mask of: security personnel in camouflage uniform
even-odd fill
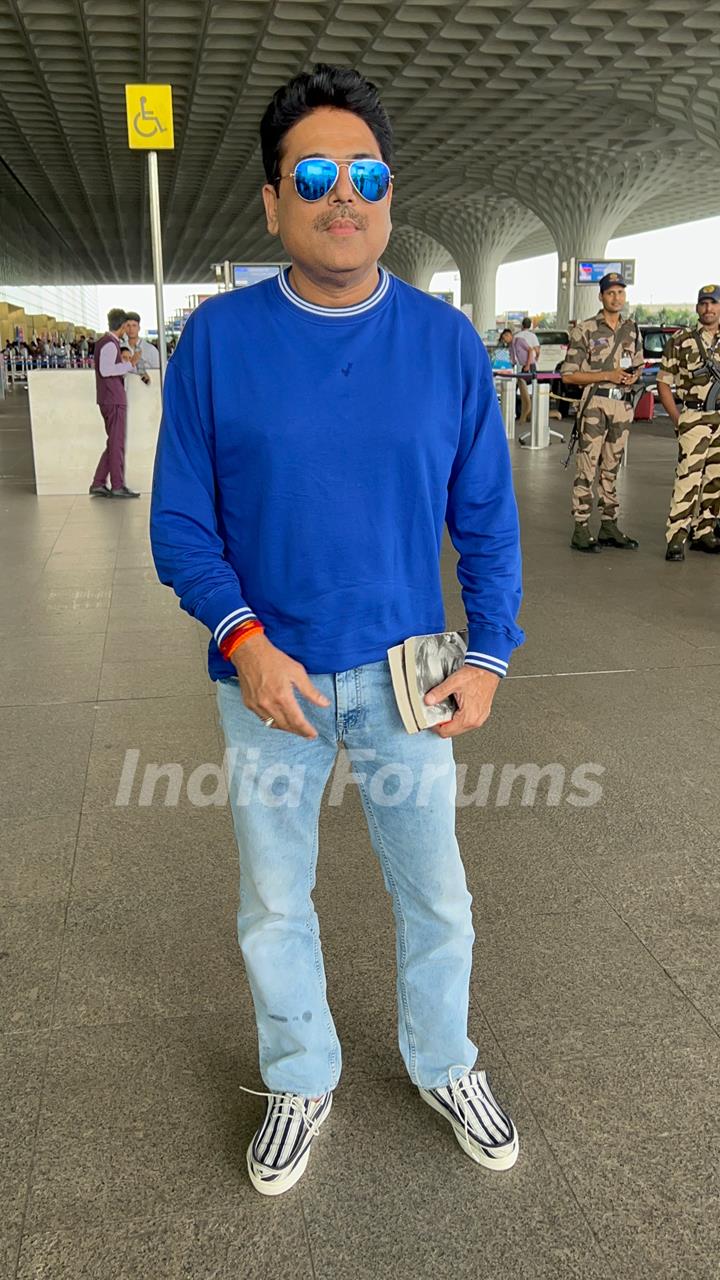
[[[582,322],[572,330],[566,358],[561,371],[565,382],[584,388],[578,409],[580,423],[572,506],[575,527],[570,546],[579,551],[596,552],[602,547],[637,549],[637,541],[621,532],[616,521],[619,504],[616,492],[616,480],[634,411],[635,392],[630,388],[637,382],[643,362],[642,342],[636,323],[621,316],[626,299],[625,282],[618,273],[610,272],[602,278],[599,285],[602,308],[594,317]],[[589,524],[593,503],[593,485],[599,466],[598,503],[602,515],[597,542],[590,533]]]
[[[707,359],[717,365],[720,378],[720,285],[710,284],[699,290],[697,309],[700,323],[697,328],[684,329],[672,336],[665,349],[657,377],[658,397],[674,424],[678,438],[678,462],[666,531],[667,543],[666,560],[683,561],[685,544],[689,530],[691,549],[715,554],[720,553],[720,542],[716,535],[716,524],[720,517],[720,404],[716,411],[707,411],[705,403],[716,380],[707,365]],[[682,404],[679,412],[671,389],[673,385]]]

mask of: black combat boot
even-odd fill
[[[571,540],[571,548],[581,552],[592,553],[597,553],[600,549],[596,541],[590,534],[588,525],[576,522],[572,539]]]
[[[598,542],[601,547],[613,547],[623,549],[637,549],[639,545],[637,541],[620,531],[615,520],[603,519],[600,528],[598,538]]]
[[[711,554],[716,554],[720,553],[720,540],[712,533],[707,533],[698,538],[691,538],[690,543],[690,549],[705,552]]]
[[[668,561],[683,561],[685,558],[685,550],[686,532],[683,530],[674,535],[668,543],[665,558]]]

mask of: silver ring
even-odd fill
[[[274,717],[269,717],[263,721],[264,727],[268,728],[274,724]]]

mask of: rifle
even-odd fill
[[[712,353],[707,350],[698,329],[695,329],[695,336],[704,367],[710,375],[713,380],[704,404],[705,409],[712,412],[717,410],[718,401],[720,397],[720,367],[716,364]]]
[[[575,421],[569,439],[569,447],[567,456],[564,463],[564,468],[568,468],[572,455],[579,444],[581,423],[588,406],[599,384],[591,385],[589,392],[581,406],[576,412]],[[600,371],[611,371],[614,367],[614,359],[622,341],[622,332],[616,335],[611,351],[600,367]],[[633,403],[634,410],[645,389],[641,385],[637,390]],[[639,328],[636,321],[635,325],[636,337],[636,348],[640,341],[640,335]],[[718,381],[718,393],[720,396],[720,381]],[[720,380],[720,368],[717,376]]]

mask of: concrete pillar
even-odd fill
[[[408,220],[431,234],[449,250],[460,271],[462,302],[471,304],[473,325],[481,332],[495,325],[495,293],[497,269],[510,250],[533,230],[537,222],[536,215],[516,202],[492,195],[457,198],[453,195],[439,200],[419,201],[406,211]]]
[[[393,228],[388,246],[382,257],[382,264],[395,275],[417,288],[428,291],[433,274],[438,270],[452,269],[448,251],[428,234],[412,226],[401,225]]]
[[[667,173],[663,174],[661,156],[650,151],[634,153],[619,149],[608,162],[608,153],[587,151],[581,153],[563,152],[556,165],[548,166],[535,159],[528,160],[523,167],[523,201],[530,206],[553,234],[559,257],[557,311],[558,327],[566,328],[570,319],[585,319],[599,309],[598,290],[590,286],[581,286],[574,291],[573,316],[570,315],[570,290],[562,284],[562,263],[578,257],[605,257],[608,242],[634,209],[652,199],[667,184]],[[505,189],[517,178],[512,166],[505,164],[498,167],[495,177],[499,186]]]

